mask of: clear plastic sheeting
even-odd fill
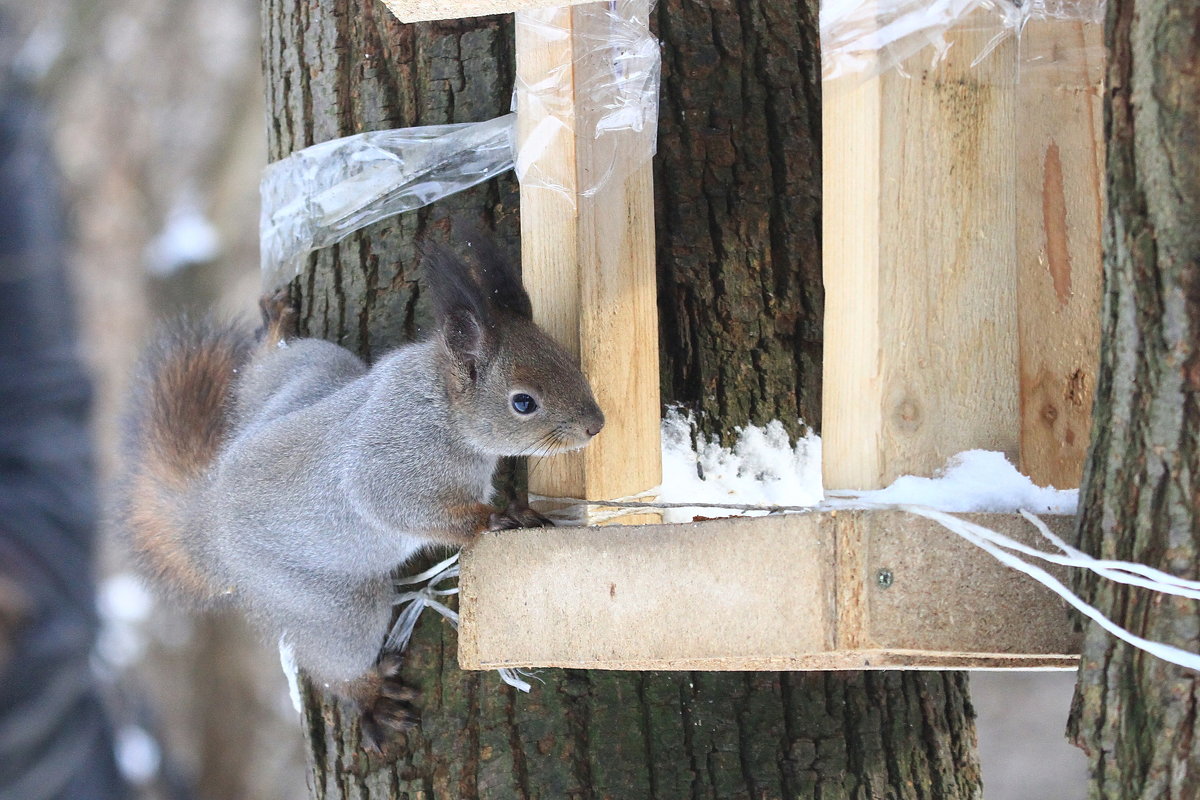
[[[335,243],[366,225],[424,205],[487,180],[515,166],[523,188],[548,187],[575,196],[590,196],[646,164],[655,155],[661,62],[659,44],[649,29],[649,0],[614,0],[582,9],[554,8],[517,13],[518,52],[536,61],[536,68],[521,70],[514,96],[522,111],[522,145],[516,150],[516,113],[485,122],[370,132],[314,145],[266,167],[262,181],[261,254],[264,287],[276,288],[299,274],[308,252]],[[581,138],[589,147],[574,147]]]
[[[945,36],[949,30],[977,30],[992,34],[974,57],[975,63],[983,59],[999,44],[1012,36],[1019,36],[1027,24],[1034,20],[1068,20],[1101,23],[1104,15],[1104,0],[918,0],[821,0],[820,27],[824,80],[853,75],[871,77],[897,67],[919,51],[929,49],[931,63],[938,63],[952,46]]]
[[[487,180],[513,167],[515,114],[509,114],[490,121],[370,132],[328,141],[300,150],[266,168],[261,184],[260,246],[264,288],[276,288],[298,275],[308,252],[337,242],[361,227],[402,212],[414,209]]]
[[[660,42],[650,33],[649,20],[652,4],[646,0],[614,0],[573,9],[555,8],[521,11],[516,14],[517,39],[519,64],[515,100],[522,116],[516,170],[523,189],[547,188],[575,196],[591,197],[611,182],[619,181],[647,163],[655,154],[661,65]],[[573,148],[577,140],[589,143],[588,147]]]

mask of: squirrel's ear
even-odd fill
[[[464,307],[459,307],[451,310],[442,318],[440,332],[447,348],[460,362],[473,365],[487,356],[488,346],[488,336],[485,329],[485,323],[470,310]]]
[[[494,240],[485,236],[476,236],[468,243],[477,263],[481,287],[488,303],[493,307],[529,319],[533,318],[530,300],[522,284],[520,276],[506,257],[499,251]]]

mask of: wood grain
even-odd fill
[[[1102,183],[1104,154],[1101,122],[1104,51],[1100,26],[1071,21],[1035,20],[1026,25],[1022,40],[1017,112],[1017,235],[1021,426],[1020,469],[1038,484],[1069,488],[1078,487],[1089,439],[1098,358],[1102,272],[1101,232],[1104,204]]]
[[[906,75],[892,72],[860,84],[858,77],[825,83],[824,140],[826,331],[823,418],[826,487],[834,489],[875,489],[904,474],[932,474],[954,453],[973,448],[1000,450],[1016,461],[1019,431],[1018,418],[1015,226],[1015,44],[1003,43],[978,65],[971,63],[990,38],[984,30],[957,31],[947,58],[931,69],[926,55],[915,56],[905,66]]]
[[[593,87],[613,69],[610,50],[593,45],[610,11],[606,5],[592,5],[519,14],[517,27],[518,137],[523,144],[549,125],[557,130],[531,160],[522,154],[526,169],[521,195],[522,253],[523,274],[538,323],[579,358],[607,420],[603,432],[583,451],[533,461],[530,467],[530,491],[544,496],[608,499],[641,493],[661,483],[656,289],[655,284],[652,176],[648,157],[651,131],[624,131],[597,138],[594,133],[605,99]],[[642,166],[608,181],[593,193],[597,177],[640,160]],[[559,92],[549,101],[529,89],[552,78]],[[565,32],[560,38],[539,35],[546,25]]]
[[[926,519],[892,511],[843,511],[618,528],[544,529],[486,534],[462,555],[459,660],[464,669],[547,666],[614,669],[807,670],[878,668],[1065,668],[1075,666],[1078,642],[1063,602],[1050,591]],[[972,514],[965,517],[1032,545],[1038,534],[1016,514]],[[1061,535],[1073,526],[1071,517],[1047,520]],[[891,578],[886,588],[878,578],[884,569]]]
[[[825,299],[822,417],[822,442],[824,485],[828,489],[877,488],[883,478],[881,373],[880,220],[881,173],[880,148],[883,80],[877,77],[858,85],[848,80],[826,82],[823,87],[823,260]]]

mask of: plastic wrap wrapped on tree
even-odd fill
[[[1027,24],[1035,20],[1070,20],[1098,23],[1104,18],[1104,0],[1028,0],[1018,3],[1013,0],[823,0],[820,9],[823,78],[827,80],[852,75],[870,77],[901,66],[910,56],[928,49],[931,65],[943,59],[952,45],[945,35],[951,30],[974,30],[989,33],[982,48],[971,56],[977,64],[1010,36],[1020,36]],[[1037,60],[1022,61],[1022,68],[1037,67]]]
[[[264,287],[277,287],[299,274],[306,253],[333,244],[366,225],[424,205],[487,180],[512,168],[515,115],[509,114],[486,122],[430,126],[370,132],[328,141],[300,150],[266,168],[261,184],[262,206],[260,228]]]
[[[516,96],[524,104],[523,117],[534,121],[522,136],[518,153],[514,145],[515,113],[485,122],[369,132],[313,145],[267,167],[262,180],[261,259],[265,287],[276,287],[298,275],[307,252],[335,243],[368,224],[423,206],[516,167],[524,188],[545,187],[575,196],[591,196],[609,183],[619,181],[650,161],[655,151],[660,63],[659,43],[649,32],[649,4],[644,0],[620,0],[607,6],[603,13],[586,15],[586,31],[564,28],[560,9],[544,9],[517,14],[517,36],[536,48],[557,49],[569,40],[574,56],[533,81],[518,81]],[[583,136],[594,144],[585,163],[576,163],[573,152],[555,167],[573,170],[575,190],[568,192],[564,181],[545,168],[544,154]],[[587,99],[587,113],[577,113],[577,99]]]
[[[542,188],[590,197],[610,182],[619,181],[650,161],[655,152],[661,63],[659,42],[649,31],[650,4],[644,0],[615,0],[600,14],[593,10],[580,18],[556,8],[521,11],[516,14],[517,38],[523,50],[532,54],[556,52],[568,47],[573,49],[567,62],[548,60],[548,69],[535,80],[517,78],[516,99],[523,122],[515,167],[523,189]],[[572,164],[577,173],[577,188],[570,190],[556,173],[561,163],[548,170],[543,156],[560,148],[565,152],[573,140],[591,141],[589,163]]]

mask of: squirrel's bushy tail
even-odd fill
[[[234,325],[205,320],[180,319],[161,330],[142,357],[135,378],[125,436],[123,476],[118,488],[117,521],[122,535],[147,577],[181,599],[207,604],[219,595],[222,589],[202,565],[210,560],[195,557],[205,547],[195,491],[229,435],[234,381],[248,359],[254,338]]]

